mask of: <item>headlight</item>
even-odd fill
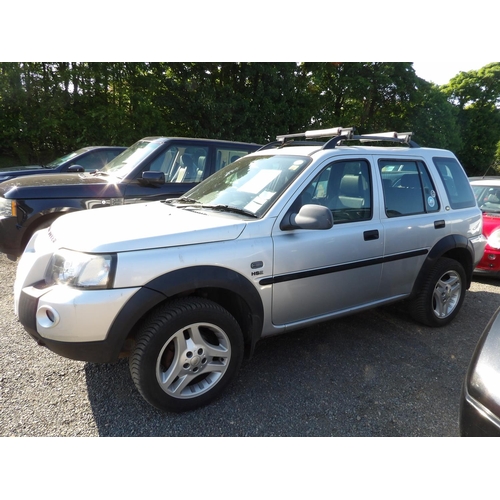
[[[17,216],[17,205],[15,200],[10,200],[3,197],[0,197],[0,217],[8,217]]]
[[[500,249],[500,230],[494,230],[490,235],[487,240],[488,245],[492,248],[496,249]]]
[[[58,284],[71,286],[77,288],[103,289],[112,288],[116,265],[116,255],[88,254],[63,249],[54,253],[48,266],[45,276],[45,280],[47,284]]]

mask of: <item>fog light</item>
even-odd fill
[[[496,260],[496,255],[494,254],[488,254],[487,256],[488,260]]]
[[[36,313],[36,319],[38,324],[42,327],[47,329],[55,326],[59,323],[60,317],[58,313],[52,307],[48,306],[41,306]]]

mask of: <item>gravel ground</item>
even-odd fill
[[[129,374],[127,360],[112,364],[96,365],[62,358],[39,346],[26,334],[14,316],[12,293],[16,264],[0,254],[0,436],[236,436],[458,436],[458,412],[460,389],[474,346],[491,316],[500,304],[498,283],[490,280],[475,281],[467,294],[463,310],[452,325],[443,329],[432,329],[415,324],[398,305],[382,308],[259,342],[254,358],[244,364],[237,378],[220,399],[205,408],[179,415],[160,412],[147,404],[136,391]]]

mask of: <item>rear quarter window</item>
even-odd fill
[[[456,209],[472,207],[476,206],[476,201],[468,179],[462,167],[455,158],[443,158],[435,157],[433,161],[442,180],[450,203],[451,208]]]

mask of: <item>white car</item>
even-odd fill
[[[65,215],[34,235],[19,262],[15,288],[15,311],[28,333],[41,344],[65,357],[93,362],[110,362],[129,355],[131,376],[141,395],[155,407],[169,411],[186,411],[205,404],[220,394],[237,372],[245,355],[250,355],[259,339],[407,298],[411,315],[426,325],[441,326],[449,323],[459,312],[474,269],[485,249],[481,214],[464,171],[455,156],[449,151],[417,147],[409,134],[354,135],[354,130],[339,128],[277,137],[278,141],[236,161],[190,190],[181,198]],[[391,147],[381,146],[379,141],[390,141]]]

